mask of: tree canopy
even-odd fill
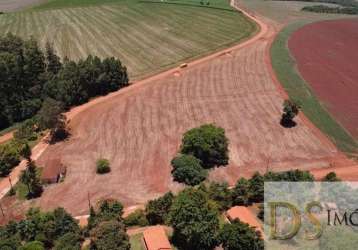
[[[10,33],[0,38],[0,129],[7,127],[13,124],[32,117],[40,110],[43,105],[43,101],[47,98],[51,98],[63,104],[66,109],[74,105],[81,104],[88,101],[92,97],[106,94],[128,85],[128,79],[126,67],[122,66],[121,62],[113,57],[102,59],[90,55],[85,59],[78,62],[67,60],[61,61],[57,55],[51,44],[47,43],[44,52],[39,46],[35,39],[24,40]]]
[[[198,250],[201,249],[213,249],[218,243],[218,232],[219,228],[218,211],[214,208],[210,204],[205,193],[199,190],[192,188],[187,188],[178,194],[173,203],[170,209],[169,218],[169,222],[172,226],[174,230],[173,239],[174,243],[184,249]]]
[[[197,128],[194,128],[185,133],[182,140],[181,151],[182,154],[189,154],[194,156],[201,161],[204,168],[211,168],[215,166],[224,166],[228,164],[229,157],[228,154],[228,140],[226,137],[224,129],[216,126],[212,124],[207,124],[201,126]]]
[[[223,228],[220,231],[220,241],[224,249],[225,250],[249,250],[247,249],[264,250],[264,245],[263,241],[260,237],[260,234],[257,232],[247,224],[242,223],[238,220],[235,220],[230,223],[224,224]]]
[[[171,163],[173,167],[172,174],[174,180],[185,184],[194,186],[205,180],[207,175],[207,171],[201,167],[201,161],[195,157],[191,155],[179,154],[181,155],[179,155],[173,159]]]

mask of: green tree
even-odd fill
[[[250,198],[249,198],[251,202],[263,202],[264,198],[264,178],[259,172],[255,172],[251,179],[249,181],[249,188]]]
[[[173,177],[175,181],[185,183],[185,184],[194,186],[205,180],[207,175],[207,171],[206,170],[202,168],[200,160],[191,155],[188,155],[182,154],[177,156],[173,159],[171,163],[173,167],[172,174]]]
[[[281,120],[281,125],[283,125],[285,127],[293,127],[297,124],[292,120],[298,115],[300,108],[300,106],[296,103],[290,100],[285,100],[283,104],[283,112]]]
[[[51,98],[47,98],[43,103],[42,107],[38,114],[38,118],[39,124],[42,129],[50,129],[50,133],[51,141],[54,142],[65,139],[69,135],[67,128],[67,122],[66,117],[61,113],[64,111],[62,103],[55,100]]]
[[[49,72],[55,75],[59,72],[62,67],[62,64],[59,57],[56,54],[54,49],[52,45],[47,41],[46,43],[45,50],[46,64],[46,68],[47,72]]]
[[[163,196],[157,199],[151,200],[146,204],[145,213],[148,220],[151,225],[162,224],[164,224],[167,220],[169,212],[169,210],[172,204],[174,197],[174,196],[170,191]]]
[[[251,197],[250,190],[250,185],[249,181],[244,178],[240,178],[232,191],[233,199],[233,203],[236,205],[249,205],[250,201],[250,195]]]
[[[211,182],[208,187],[204,187],[204,191],[208,194],[209,199],[214,201],[217,203],[219,211],[224,211],[228,209],[232,206],[232,193],[229,188],[228,184],[225,182],[223,183]]]
[[[38,197],[42,194],[43,190],[40,180],[37,174],[36,166],[33,161],[28,161],[26,169],[23,171],[20,177],[20,181],[26,185],[28,189],[28,194],[27,196],[29,199]]]
[[[242,223],[238,220],[235,220],[229,224],[225,224],[220,231],[220,241],[224,249],[225,250],[246,250],[250,249],[255,250],[259,250],[264,249],[264,245],[259,233],[257,232],[247,224]]]
[[[173,240],[176,245],[183,249],[189,249],[194,250],[205,249],[209,250],[214,248],[218,244],[217,239],[219,227],[218,211],[214,209],[208,201],[206,194],[202,191],[191,188],[187,188],[178,194],[173,203],[170,209],[169,218],[169,222],[174,229]]]
[[[217,127],[212,124],[207,124],[201,126],[197,128],[192,129],[185,133],[182,140],[181,151],[182,154],[188,154],[192,155],[201,160],[203,168],[211,168],[215,166],[223,166],[227,165],[229,160],[228,153],[228,139],[226,138],[224,129]]]
[[[100,158],[102,159],[98,159],[96,163],[96,171],[98,174],[102,174],[109,173],[111,170],[109,161],[106,159]]]
[[[29,147],[28,143],[24,143],[24,145],[22,147],[20,151],[20,155],[25,159],[30,162],[31,161],[31,157],[32,153],[30,146]]]
[[[7,176],[11,171],[11,169],[18,165],[20,162],[20,151],[21,145],[22,144],[17,141],[13,140],[9,143],[2,145],[0,145],[0,176]]]
[[[69,232],[60,237],[55,243],[53,250],[81,250],[81,244],[82,240],[79,234],[77,233]]]
[[[18,249],[20,250],[45,250],[44,245],[42,242],[37,241],[33,241],[28,243],[27,243],[23,246]]]
[[[335,172],[331,172],[327,174],[322,180],[322,181],[327,182],[334,182],[341,181],[337,176]]]
[[[143,210],[141,209],[137,209],[126,217],[124,219],[124,224],[127,226],[139,226],[143,227],[148,225],[149,223]]]
[[[88,221],[88,228],[91,229],[95,227],[102,222],[105,221],[115,220],[121,222],[123,221],[122,217],[123,213],[123,206],[119,201],[113,200],[103,200],[99,203],[98,210],[98,211],[91,209],[90,217]]]
[[[126,235],[126,230],[125,225],[121,222],[115,220],[106,221],[102,222],[95,227],[91,232],[91,242],[90,249],[93,250],[129,250],[130,248],[129,238],[127,234]]]

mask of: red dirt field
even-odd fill
[[[326,21],[310,24],[305,26],[294,33],[289,40],[288,44],[289,48],[297,62],[299,72],[302,76],[312,87],[314,92],[333,116],[358,140],[358,40],[358,19],[345,19],[343,20]]]
[[[205,123],[214,123],[224,128],[230,141],[230,159],[229,166],[216,169],[210,173],[210,180],[228,181],[231,185],[241,176],[249,177],[255,171],[275,170],[325,168],[335,163],[340,154],[330,142],[302,116],[297,117],[298,126],[291,129],[282,128],[279,123],[284,95],[281,88],[274,79],[268,58],[268,48],[277,30],[272,26],[261,22],[261,32],[249,41],[232,49],[189,64],[188,68],[179,70],[175,69],[140,82],[118,92],[103,98],[99,98],[88,104],[75,109],[69,114],[72,136],[68,141],[49,146],[39,159],[38,164],[44,167],[51,158],[59,158],[67,168],[67,176],[63,183],[49,186],[38,201],[39,205],[48,210],[60,205],[75,215],[88,214],[88,191],[93,203],[101,198],[110,197],[118,199],[127,206],[143,203],[169,190],[177,190],[183,186],[172,182],[170,161],[178,150],[182,134],[189,129]],[[95,173],[95,162],[100,157],[109,158],[112,170],[110,174],[100,176]]]

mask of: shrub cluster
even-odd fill
[[[177,155],[172,161],[171,163],[173,167],[172,173],[174,180],[180,182],[193,186],[198,184],[206,179],[207,175],[207,169],[217,166],[224,166],[228,164],[229,157],[228,156],[228,139],[226,138],[224,129],[217,127],[212,124],[206,124],[188,131],[184,134],[180,151],[181,154]]]
[[[97,159],[96,166],[96,172],[99,174],[105,174],[110,172],[111,171],[109,161],[106,159],[99,159],[98,161]]]

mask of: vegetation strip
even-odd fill
[[[350,155],[358,152],[358,144],[354,139],[341,125],[336,122],[315,96],[309,85],[302,78],[297,71],[296,68],[295,62],[290,53],[287,44],[288,39],[294,31],[308,23],[301,21],[289,25],[279,33],[271,48],[271,57],[272,65],[279,80],[292,100],[299,101],[302,107],[302,110],[305,114],[313,123],[316,126],[327,135],[328,135],[340,150]]]

